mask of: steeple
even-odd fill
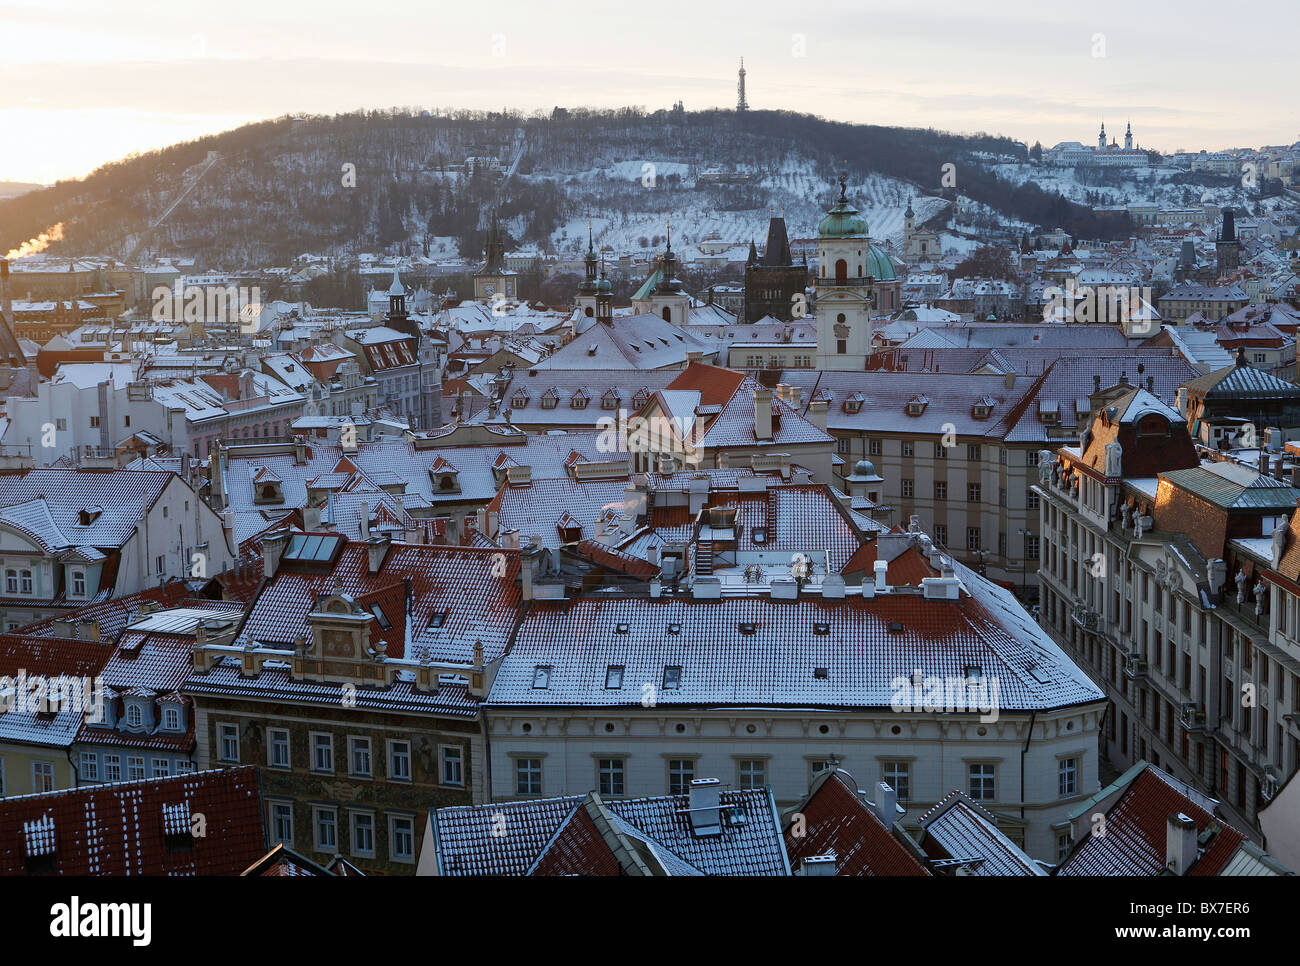
[[[594,294],[597,280],[597,258],[594,248],[591,223],[589,220],[589,246],[584,260],[585,276],[584,280],[579,287],[579,294],[584,295]]]
[[[667,229],[666,248],[661,260],[661,278],[655,290],[662,293],[675,293],[680,291],[680,284],[675,277],[677,266],[677,259],[671,248],[671,218],[667,223]]]
[[[1129,121],[1126,130],[1124,146],[1126,150],[1132,150],[1133,146],[1133,137],[1131,127],[1131,121]]]
[[[1101,127],[1098,139],[1098,149],[1105,149],[1106,145],[1106,139],[1104,119],[1101,124]]]
[[[603,253],[600,262],[600,276],[595,285],[595,312],[597,321],[606,324],[612,324],[612,285],[605,275]]]

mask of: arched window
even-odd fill
[[[587,306],[584,311],[586,317],[594,317],[594,311],[591,306]]]
[[[835,264],[835,280],[837,284],[841,284],[847,281],[847,263],[845,259],[838,259]]]
[[[671,313],[671,309],[669,306],[665,306],[662,310],[662,316],[664,320],[671,323],[672,321]]]

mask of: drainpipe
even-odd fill
[[[1031,715],[1027,737],[1020,754],[1020,816],[1023,823],[1025,819],[1025,756],[1032,738],[1032,731],[1034,726],[1036,715],[1036,711],[1031,711]]]

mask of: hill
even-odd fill
[[[0,252],[62,221],[64,235],[50,251],[71,254],[154,252],[193,254],[204,264],[227,267],[288,263],[304,251],[342,255],[364,250],[421,251],[440,257],[478,251],[485,211],[495,205],[514,243],[551,251],[585,250],[589,217],[600,242],[621,250],[658,246],[670,217],[679,246],[710,238],[740,242],[764,238],[769,210],[785,209],[794,236],[810,234],[831,200],[839,170],[848,170],[851,195],[867,216],[874,236],[893,241],[901,236],[903,208],[913,196],[919,220],[946,224],[960,243],[964,218],[969,237],[1041,225],[1093,236],[1128,232],[1127,224],[1100,224],[1087,207],[1025,179],[999,177],[996,168],[1016,170],[1027,160],[1025,145],[1004,138],[841,123],[789,112],[645,112],[631,108],[618,111],[557,110],[549,117],[463,112],[435,115],[393,111],[270,120],[109,164],[88,175],[0,202]],[[940,186],[946,169],[956,185]]]

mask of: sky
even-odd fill
[[[393,107],[545,110],[561,106],[661,108],[681,99],[688,110],[735,105],[736,67],[745,58],[749,106],[806,112],[834,120],[993,133],[1047,146],[1066,139],[1094,143],[1100,121],[1120,138],[1131,120],[1137,145],[1167,151],[1285,144],[1300,139],[1300,99],[1294,95],[1294,38],[1300,23],[1300,1],[1266,0],[1230,8],[1214,0],[1096,0],[1089,4],[1058,4],[1032,0],[743,0],[656,0],[652,5],[621,0],[492,0],[488,3],[336,0],[0,0],[0,180],[42,182],[83,176],[104,162],[271,117]]]

